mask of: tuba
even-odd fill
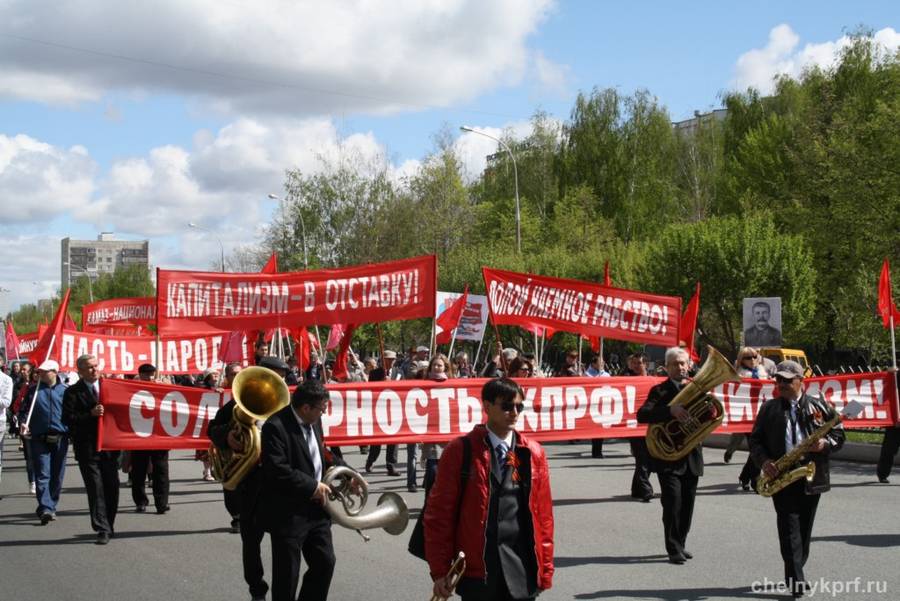
[[[814,462],[810,461],[804,465],[794,468],[816,443],[846,418],[852,418],[859,414],[863,408],[861,404],[856,401],[851,401],[845,408],[843,414],[838,414],[825,422],[790,451],[774,462],[778,475],[772,479],[763,470],[757,481],[757,493],[764,497],[770,497],[794,482],[802,478],[809,482],[813,481],[816,471],[816,466]]]
[[[724,409],[720,401],[708,391],[727,381],[736,381],[740,379],[728,360],[712,346],[707,346],[708,352],[707,359],[692,381],[688,382],[668,406],[683,405],[691,417],[685,423],[673,418],[667,422],[650,424],[647,429],[646,442],[650,455],[657,459],[669,461],[675,461],[685,456],[724,420]]]
[[[323,481],[331,490],[326,501],[325,510],[335,522],[346,528],[356,530],[367,543],[371,539],[361,531],[376,528],[382,528],[391,535],[399,535],[406,529],[409,519],[408,508],[400,495],[392,492],[385,492],[378,499],[376,509],[364,515],[360,515],[368,500],[368,485],[358,473],[346,466],[333,466],[324,473]],[[359,491],[355,492],[351,486],[354,479],[360,482]]]
[[[255,425],[257,420],[264,420],[287,405],[290,400],[290,393],[283,379],[275,372],[265,367],[253,366],[242,370],[237,374],[232,385],[232,395],[236,403],[231,422],[231,430],[235,432],[241,443],[241,451],[235,451],[230,448],[222,449],[213,444],[209,449],[210,460],[213,474],[216,479],[221,481],[225,490],[234,490],[245,476],[258,464],[261,452],[261,441],[259,428]]]

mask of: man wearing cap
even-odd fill
[[[72,436],[75,455],[86,488],[92,527],[97,534],[96,544],[106,545],[114,532],[114,523],[118,508],[119,496],[118,463],[119,451],[98,451],[96,447],[99,420],[104,415],[104,407],[100,402],[100,384],[97,367],[97,359],[92,355],[86,354],[78,357],[76,364],[80,380],[66,390],[63,400],[63,421],[68,427]]]
[[[778,396],[767,401],[760,410],[750,437],[750,454],[757,466],[770,477],[778,477],[778,471],[774,462],[792,450],[826,421],[834,417],[835,410],[822,399],[813,398],[803,392],[804,367],[793,361],[783,361],[776,366],[775,377]],[[812,446],[806,459],[815,461],[815,478],[810,483],[802,478],[785,487],[772,497],[777,516],[777,526],[781,555],[784,562],[785,581],[794,597],[801,597],[808,587],[803,568],[808,558],[814,520],[821,493],[830,490],[829,467],[829,454],[842,448],[845,438],[843,427],[839,425]]]
[[[56,378],[60,367],[56,361],[46,360],[38,368],[39,381],[29,387],[19,412],[20,435],[30,439],[30,458],[34,474],[35,492],[38,505],[36,512],[43,526],[54,520],[64,477],[66,457],[68,449],[68,428],[62,419],[63,407],[63,396],[67,387]]]
[[[396,352],[385,349],[381,367],[374,369],[369,373],[368,381],[373,382],[399,379],[399,375],[394,368],[394,363],[396,359]],[[395,466],[398,461],[397,450],[398,446],[395,444],[388,444],[386,452],[386,470],[388,475],[393,476],[398,476]],[[381,445],[370,445],[366,462],[365,469],[367,473],[371,473],[373,465],[377,460],[381,452]]]
[[[163,514],[170,510],[168,502],[170,486],[168,456],[169,458],[169,450],[136,450],[131,452],[131,469],[132,497],[138,513],[142,513],[146,511],[148,504],[148,499],[145,489],[145,483],[148,471],[152,464],[151,478],[154,503],[157,514]],[[146,363],[139,366],[138,371],[138,380],[152,382],[155,378],[157,370],[154,365]]]

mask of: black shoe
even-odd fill
[[[680,553],[669,554],[668,559],[669,563],[680,565],[686,563],[686,556]]]
[[[888,478],[886,477],[879,477],[878,479],[879,483],[888,484],[890,483]]]
[[[109,543],[110,537],[109,533],[102,531],[98,532],[95,544],[101,545],[105,545]]]
[[[156,509],[156,513],[159,514],[163,514],[169,511],[170,510],[170,506],[166,505],[166,506],[159,508]]]
[[[372,471],[372,464],[366,463],[365,468],[365,472],[367,473],[371,473]]]
[[[654,497],[654,495],[652,494],[646,496],[641,499],[641,502],[646,503],[650,503]]]
[[[687,559],[691,559],[693,558],[693,554],[686,550],[683,550],[682,552],[683,556]]]
[[[136,512],[138,513],[142,513],[146,512],[147,506],[148,505],[142,504],[136,506]]]
[[[387,475],[392,476],[398,476],[400,475],[398,471],[392,466],[387,466]]]
[[[45,525],[47,524],[54,519],[52,513],[48,512],[45,512],[41,513],[40,518],[41,525]]]
[[[416,485],[409,485],[407,488],[409,493],[417,493],[418,491],[418,489]]]
[[[745,492],[750,490],[750,486],[749,482],[741,481],[740,480],[741,487],[744,492],[745,490]]]
[[[733,455],[733,452],[726,451],[724,455],[724,462],[729,464]]]
[[[231,522],[230,528],[230,532],[235,534],[239,534],[241,529],[240,528],[240,520],[238,519],[233,519]]]

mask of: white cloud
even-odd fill
[[[541,79],[558,80],[557,69],[541,55],[534,56],[527,46],[528,38],[547,15],[553,0],[464,0],[423,2],[419,0],[312,2],[272,0],[249,3],[211,0],[106,3],[100,0],[64,3],[47,0],[13,0],[0,3],[0,22],[4,22],[4,36],[0,37],[0,90],[9,97],[67,104],[93,100],[114,89],[130,92],[169,92],[208,99],[220,108],[238,114],[276,114],[296,116],[356,111],[377,113],[426,106],[442,106],[472,98],[498,86],[516,84],[534,70]]]
[[[805,68],[812,66],[827,68],[834,65],[841,51],[852,43],[848,36],[843,36],[837,40],[815,44],[809,43],[798,49],[800,38],[788,24],[781,24],[770,30],[768,43],[762,48],[750,50],[739,57],[735,66],[735,74],[731,84],[734,89],[743,90],[750,87],[758,89],[762,94],[770,94],[774,89],[775,78],[782,74],[795,78],[799,77]],[[878,31],[873,36],[876,43],[889,52],[895,51],[900,45],[900,33],[889,27]]]
[[[455,149],[465,168],[464,176],[470,181],[476,179],[484,170],[487,164],[487,156],[503,150],[496,141],[486,136],[471,132],[463,132],[457,139],[455,143]],[[530,121],[520,121],[507,124],[504,128],[471,126],[475,130],[486,133],[494,138],[505,139],[505,136],[511,136],[516,140],[525,140],[532,132],[532,125]]]
[[[44,235],[5,235],[3,239],[4,258],[2,269],[3,275],[1,284],[4,291],[0,293],[0,316],[4,316],[9,312],[25,303],[34,303],[39,299],[52,297],[60,287],[60,237]]]
[[[568,90],[569,78],[569,70],[568,66],[555,63],[545,57],[541,51],[534,52],[534,67],[536,75],[536,80],[542,90],[559,97],[564,97]]]
[[[61,149],[39,141],[26,135],[8,137],[0,134],[0,212],[5,223],[22,223],[36,221],[48,221],[61,212],[78,206],[88,201],[94,189],[93,179],[97,167],[83,147],[75,146],[69,149]]]

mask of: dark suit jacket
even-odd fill
[[[261,508],[267,531],[282,536],[293,536],[303,531],[308,522],[330,519],[323,508],[311,499],[318,483],[310,455],[301,429],[292,407],[288,406],[268,418],[262,429],[262,455],[263,487],[261,493]],[[324,448],[321,422],[316,422],[313,426],[323,464],[323,475],[331,465],[344,464]]]
[[[98,401],[84,380],[80,380],[66,389],[63,398],[62,422],[68,427],[75,453],[76,460],[81,461],[88,458],[87,454],[91,454],[96,451],[97,431],[99,418],[91,415],[91,411]],[[101,380],[100,387],[104,386]]]
[[[765,402],[756,419],[749,443],[751,456],[755,464],[761,469],[763,464],[769,460],[776,461],[786,453],[785,442],[790,401],[780,398],[775,398]],[[829,457],[830,452],[839,450],[843,445],[846,433],[840,425],[825,436],[827,444],[824,452],[811,454],[805,459],[814,461],[816,465],[816,473],[812,482],[806,484],[806,489],[809,494],[817,494],[830,490]],[[831,419],[835,414],[835,410],[820,399],[803,394],[798,403],[798,420],[801,430],[808,436],[824,421]]]
[[[650,389],[645,402],[637,413],[637,419],[639,423],[654,423],[665,422],[673,419],[668,403],[678,394],[678,388],[670,378]],[[652,471],[659,472],[668,472],[678,475],[689,473],[699,477],[703,475],[704,468],[702,450],[702,444],[695,447],[689,454],[677,461],[668,461],[660,460],[650,456],[649,466]]]

